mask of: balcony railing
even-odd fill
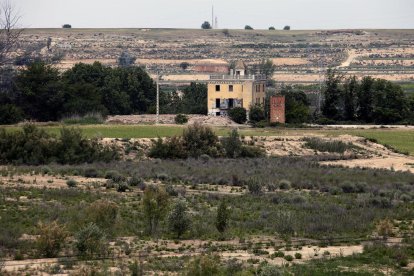
[[[263,75],[210,75],[210,80],[250,80],[266,80],[266,77]]]

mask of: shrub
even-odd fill
[[[230,119],[239,124],[244,124],[247,120],[247,112],[245,108],[240,107],[237,107],[233,108],[228,111],[228,115],[230,118]]]
[[[255,123],[262,121],[266,119],[265,116],[263,107],[259,105],[253,105],[250,107],[249,114],[249,118],[250,122]]]
[[[93,223],[101,229],[105,230],[109,233],[111,233],[113,229],[116,224],[118,215],[118,205],[110,200],[101,199],[92,203],[86,208],[85,213],[87,221]]]
[[[323,139],[315,137],[310,137],[312,138],[304,138],[305,143],[305,147],[322,152],[338,153],[342,154],[347,150],[351,149],[356,148],[355,146],[350,143],[345,143],[341,141],[324,141]]]
[[[84,258],[89,258],[89,257],[105,255],[107,251],[107,241],[104,233],[95,223],[90,223],[81,229],[76,235],[76,239],[75,246],[80,256]]]
[[[182,200],[178,200],[173,207],[168,217],[168,223],[170,231],[174,232],[177,236],[178,239],[190,228],[191,222],[188,212],[186,203]]]
[[[133,175],[128,181],[128,185],[133,187],[137,186],[135,187],[143,187],[141,186],[145,185],[144,179],[136,175]]]
[[[188,153],[183,143],[182,137],[174,136],[169,138],[167,138],[164,142],[162,138],[158,138],[157,140],[153,140],[153,144],[148,155],[152,158],[171,159],[182,159],[188,157]]]
[[[257,275],[262,276],[280,276],[285,275],[282,269],[279,267],[267,264],[266,265],[262,267],[259,274]]]
[[[258,195],[262,193],[262,190],[263,186],[261,181],[257,178],[249,178],[251,179],[247,180],[247,187],[249,192],[254,195]]]
[[[96,139],[89,140],[83,137],[82,132],[78,129],[70,129],[62,128],[58,137],[51,135],[31,124],[25,124],[22,131],[8,132],[0,128],[0,163],[10,163],[36,165],[43,164],[47,164],[54,161],[63,164],[69,164],[90,163],[96,161],[102,161],[107,162],[119,158],[118,148],[103,145]]]
[[[284,258],[285,260],[290,262],[293,261],[293,257],[291,255],[288,255],[284,256]]]
[[[186,124],[188,121],[188,116],[182,114],[178,114],[174,117],[176,118],[174,119],[176,124]]]
[[[276,257],[283,258],[285,256],[284,252],[280,251],[277,251],[273,253],[272,256],[272,257]]]
[[[65,241],[69,234],[64,226],[60,225],[55,221],[48,224],[39,223],[38,227],[38,231],[39,236],[37,240],[37,246],[39,254],[45,257],[50,258],[56,257],[65,243]]]
[[[156,186],[149,186],[145,188],[143,200],[142,200],[144,216],[146,220],[147,224],[148,233],[153,235],[157,233],[159,223],[164,217],[168,209],[169,202],[168,195],[165,190]]]
[[[118,182],[117,188],[117,192],[126,192],[129,188],[127,184],[123,182],[119,183]]]
[[[220,271],[220,257],[216,255],[204,255],[200,256],[197,256],[186,265],[186,270],[184,275],[191,276],[201,276],[214,275],[218,275]]]
[[[265,151],[262,149],[258,147],[254,146],[243,146],[241,152],[240,157],[249,158],[254,158],[261,157],[265,155]]]
[[[221,140],[223,147],[224,148],[226,157],[232,158],[236,158],[240,156],[242,151],[242,143],[239,136],[238,131],[235,129],[230,132],[229,137],[226,137]]]
[[[295,253],[295,259],[301,259],[302,258],[302,254],[300,253]]]
[[[110,170],[105,173],[105,179],[109,179],[115,181],[113,182],[118,183],[122,181],[125,181],[125,177],[122,176],[118,171]]]
[[[291,188],[291,182],[287,180],[281,180],[279,183],[279,188],[283,190],[286,190]]]
[[[24,114],[22,110],[18,107],[14,105],[10,104],[5,104],[0,106],[0,125],[6,125],[15,124],[23,120],[24,118]]]
[[[87,168],[86,170],[85,168],[83,175],[85,176],[83,177],[90,178],[95,178],[99,176],[99,175],[98,171],[94,168]]]
[[[166,185],[165,189],[169,196],[175,197],[178,196],[178,192],[174,189],[173,185]]]
[[[69,117],[64,118],[61,120],[64,124],[71,125],[78,124],[82,125],[86,125],[103,124],[105,121],[104,115],[103,117],[101,113],[88,113],[82,116],[77,115],[73,115]]]
[[[78,184],[76,180],[72,179],[68,180],[67,179],[66,183],[69,188],[73,188],[77,186],[77,184]]]
[[[249,26],[251,25],[246,25],[244,29],[247,30],[253,30],[253,27]]]
[[[210,156],[219,156],[219,143],[218,145],[219,140],[217,136],[214,132],[211,127],[201,125],[201,124],[196,123],[187,127],[183,132],[183,143],[185,148],[190,156],[194,157],[198,157],[202,155],[202,154],[206,154]]]

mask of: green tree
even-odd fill
[[[70,115],[78,115],[82,116],[86,114],[91,112],[95,112],[100,113],[105,115],[108,112],[106,108],[102,103],[102,96],[100,92],[97,87],[92,84],[81,82],[72,84],[66,86],[65,97],[63,108],[61,114]]]
[[[222,234],[227,230],[229,220],[230,212],[228,208],[225,200],[222,200],[217,210],[216,220],[215,225],[216,225],[216,229]]]
[[[168,194],[166,193],[164,189],[156,186],[149,186],[145,189],[144,193],[143,202],[142,200],[144,214],[147,224],[147,230],[150,235],[156,235],[158,230],[159,223],[165,216],[168,208],[169,202]]]
[[[286,87],[283,87],[281,92],[285,97],[285,114],[287,123],[298,124],[307,122],[309,120],[310,110],[309,108],[310,104],[306,94],[303,91],[294,89],[290,86]]]
[[[341,97],[342,93],[340,85],[343,78],[343,76],[334,69],[328,69],[326,76],[325,84],[325,88],[323,92],[324,96],[324,102],[322,108],[322,112],[325,117],[331,119],[337,120],[341,119]]]
[[[288,31],[292,28],[288,25],[285,25],[287,26],[284,26],[283,30],[286,30]]]
[[[358,119],[365,122],[372,122],[373,120],[374,99],[373,94],[374,84],[375,80],[371,77],[364,77],[361,82],[360,89],[358,90],[357,105],[357,111]]]
[[[205,21],[201,26],[202,29],[212,29],[212,28],[211,24],[207,21]]]
[[[249,112],[249,118],[250,122],[255,123],[262,121],[266,119],[265,116],[264,110],[263,106],[255,104],[257,105],[251,105]]]
[[[183,95],[180,106],[181,112],[187,114],[199,114],[206,115],[208,110],[207,109],[207,85],[199,83],[192,83],[183,90]]]
[[[238,132],[235,128],[230,133],[228,137],[226,137],[222,138],[222,141],[223,147],[225,151],[226,157],[231,158],[236,158],[240,156],[242,152],[243,145]]]
[[[169,229],[176,234],[178,239],[190,228],[191,222],[187,209],[188,209],[186,204],[184,200],[178,200],[173,207],[170,213],[169,212],[168,221]]]
[[[249,26],[251,25],[246,25],[244,29],[247,30],[254,30],[253,27]]]
[[[118,216],[118,208],[117,204],[111,201],[104,199],[99,199],[88,206],[85,210],[86,220],[94,223],[106,232],[112,234],[116,225],[117,220]]]
[[[123,51],[119,57],[118,60],[118,66],[121,67],[128,67],[134,65],[136,58],[130,55],[128,52],[124,51]]]
[[[357,80],[356,76],[353,76],[345,80],[343,92],[344,93],[343,98],[344,96],[344,116],[343,114],[344,119],[348,121],[352,121],[356,119],[356,112],[357,98],[359,86],[358,80]]]
[[[276,29],[275,28],[274,26],[270,26],[272,27],[268,27],[270,28],[268,29],[272,31]]]
[[[22,110],[18,107],[13,104],[1,104],[0,107],[0,125],[16,124],[24,119],[24,114]]]
[[[40,121],[45,121],[56,120],[61,116],[62,104],[64,99],[63,95],[64,95],[62,83],[58,70],[42,62],[36,62],[31,64],[25,69],[21,70],[16,80],[16,84],[19,96],[18,97],[19,106],[23,109],[24,113],[30,118]]]
[[[241,107],[237,107],[233,108],[228,111],[228,115],[230,118],[230,119],[239,124],[244,124],[247,120],[247,112],[245,108]]]

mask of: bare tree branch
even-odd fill
[[[5,0],[0,3],[0,66],[3,66],[12,60],[11,56],[10,56],[19,40],[21,34],[23,30],[18,28],[18,24],[20,20],[20,15],[16,11],[15,5],[11,4],[10,0]]]

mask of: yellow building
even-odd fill
[[[219,116],[226,116],[229,109],[236,107],[244,107],[248,112],[252,105],[259,104],[264,105],[266,81],[264,77],[246,74],[246,68],[243,62],[238,62],[236,65],[234,70],[230,70],[230,74],[226,75],[216,75],[210,76],[210,79],[208,83],[208,98],[207,102],[208,106],[208,115]]]

